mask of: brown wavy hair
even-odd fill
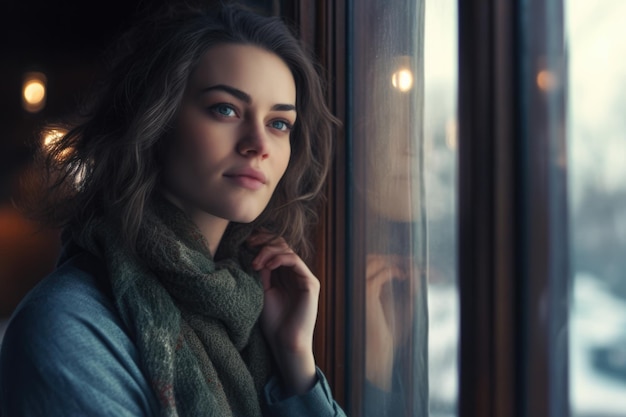
[[[144,17],[119,40],[110,59],[111,66],[88,106],[79,112],[75,123],[70,124],[66,134],[39,149],[38,166],[43,167],[42,182],[36,188],[36,203],[28,205],[33,216],[49,225],[78,230],[93,217],[112,215],[119,220],[123,237],[130,249],[134,249],[145,206],[160,185],[162,168],[161,155],[190,75],[204,53],[214,45],[227,43],[253,45],[274,53],[288,65],[295,80],[298,117],[291,134],[292,153],[287,170],[265,210],[252,224],[284,237],[289,244],[305,258],[311,253],[307,237],[308,227],[314,223],[331,158],[331,141],[334,125],[338,123],[325,104],[324,85],[315,61],[305,50],[290,27],[277,17],[263,16],[243,6],[231,3],[209,6],[174,4]]]

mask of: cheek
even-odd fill
[[[280,162],[276,164],[277,166],[277,173],[281,179],[284,175],[289,165],[291,154],[291,148],[289,144],[284,151],[281,153],[280,158]]]
[[[210,166],[227,152],[227,145],[225,140],[228,133],[212,127],[207,122],[203,123],[191,120],[181,128],[175,138],[173,153],[175,153],[181,168],[185,170],[196,170]]]
[[[206,135],[205,128],[202,123],[200,123],[196,120],[187,118],[182,120],[179,124],[179,128],[176,137],[175,136],[176,146],[179,154],[185,154],[189,156],[193,156],[203,152],[207,144],[203,139]]]
[[[187,175],[192,174],[196,169],[200,162],[202,153],[201,150],[201,144],[195,141],[189,140],[185,137],[179,136],[174,139],[175,142],[173,143],[167,156],[168,166],[171,171]]]
[[[291,155],[290,148],[277,153],[277,150],[274,150],[274,157],[271,163],[271,169],[272,177],[274,178],[273,183],[273,187],[270,194],[273,195],[279,187],[279,183],[280,183],[287,172],[289,168],[290,156]]]
[[[208,151],[211,145],[211,139],[224,134],[225,133],[220,131],[219,124],[212,123],[207,117],[207,115],[203,110],[191,105],[187,105],[182,108],[177,121],[177,132],[175,138],[182,153],[186,153],[194,155]]]
[[[285,172],[289,164],[291,157],[291,147],[289,144],[285,153],[285,158],[283,173]]]
[[[202,169],[205,164],[205,160],[207,153],[205,149],[206,145],[192,132],[188,130],[178,132],[172,139],[172,142],[165,156],[165,171],[170,183],[180,187],[185,184],[196,184],[196,182],[202,174]]]

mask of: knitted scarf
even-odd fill
[[[134,337],[143,369],[160,403],[163,416],[239,416],[252,417],[261,416],[260,401],[262,390],[271,372],[271,356],[257,323],[263,304],[263,291],[259,280],[251,269],[243,269],[242,265],[249,266],[253,256],[242,243],[246,236],[228,229],[220,244],[218,261],[214,261],[199,230],[183,212],[168,202],[158,199],[146,210],[138,238],[138,258],[126,250],[119,237],[117,222],[102,218],[92,221],[74,236],[80,246],[102,258],[107,266],[115,305],[124,323]]]

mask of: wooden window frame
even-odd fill
[[[459,417],[535,416],[564,417],[569,415],[567,361],[568,352],[566,335],[568,280],[565,170],[555,157],[564,150],[564,132],[558,125],[564,122],[565,106],[564,83],[551,91],[543,91],[535,80],[539,70],[548,70],[558,79],[565,80],[563,64],[563,1],[521,0],[459,0],[459,282],[461,313]]]

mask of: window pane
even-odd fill
[[[351,416],[441,416],[456,415],[458,304],[456,286],[456,198],[456,0],[366,0],[354,3],[352,13],[352,63],[349,129],[351,166],[349,219],[351,223],[350,337],[349,408]]]
[[[623,115],[626,104],[626,30],[623,17],[626,13],[626,3],[621,0],[566,0],[567,35],[569,55],[568,129],[569,165],[569,199],[573,293],[570,321],[570,391],[572,415],[581,417],[601,416],[626,417],[626,183],[626,120]]]
[[[457,167],[457,23],[456,0],[426,0],[425,11],[424,59],[425,79],[424,130],[426,195],[428,242],[429,367],[430,417],[455,416],[458,388],[458,364],[457,360],[459,313],[457,286],[456,226],[457,188],[456,183]]]

